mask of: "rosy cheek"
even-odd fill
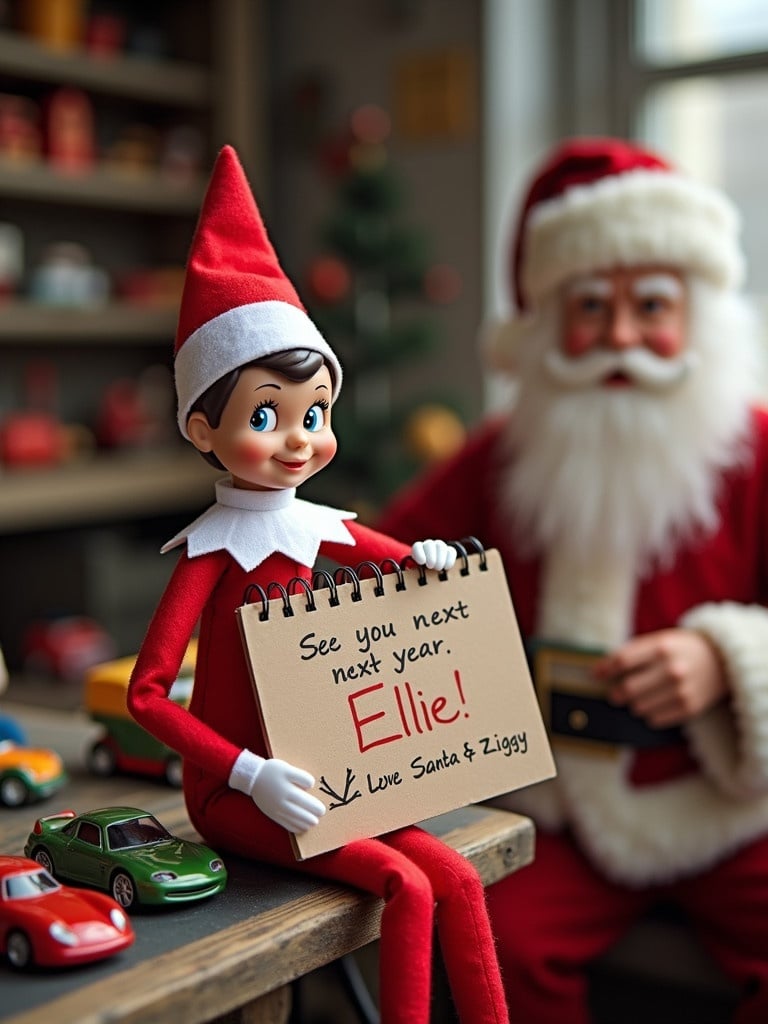
[[[332,434],[322,440],[324,441],[315,448],[315,454],[325,461],[326,464],[332,460],[336,453],[338,445],[336,437]]]
[[[239,462],[246,464],[257,465],[269,458],[269,447],[259,435],[252,432],[249,436],[237,441],[234,447],[234,453]]]
[[[581,327],[570,327],[564,331],[562,342],[562,349],[568,356],[577,357],[583,354],[595,345],[595,331],[590,329]]]
[[[647,338],[648,347],[657,355],[662,358],[672,358],[678,355],[682,347],[682,336],[680,331],[672,329],[667,329],[650,332]]]

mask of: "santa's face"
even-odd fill
[[[667,388],[679,382],[687,371],[689,360],[686,354],[688,295],[686,283],[680,271],[655,265],[632,268],[618,268],[573,278],[563,286],[561,297],[562,323],[560,343],[547,356],[546,369],[557,383],[567,387],[606,387],[611,388],[641,386]]]
[[[759,334],[740,296],[721,290],[700,279],[658,267],[640,266],[575,280],[543,300],[522,341],[519,356],[519,390],[508,430],[510,466],[501,486],[521,545],[541,551],[553,545],[566,546],[590,559],[597,555],[644,559],[670,553],[679,539],[716,526],[718,485],[723,469],[744,458],[749,401],[755,393]]]
[[[226,405],[218,427],[211,427],[203,413],[193,412],[188,421],[189,436],[199,450],[214,453],[231,474],[235,487],[257,490],[287,489],[298,486],[328,464],[336,453],[337,443],[331,427],[331,408],[332,383],[329,369],[324,365],[314,376],[303,382],[293,382],[274,370],[256,366],[243,369]]]

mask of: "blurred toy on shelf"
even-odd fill
[[[135,305],[177,309],[180,303],[184,278],[184,266],[169,266],[156,268],[137,268],[120,276],[116,283],[116,291],[118,296]]]
[[[96,58],[111,58],[121,53],[125,48],[127,33],[127,19],[117,11],[111,10],[94,10],[89,13],[85,31],[85,47],[89,55]]]
[[[40,108],[34,101],[26,97],[9,94],[0,94],[0,157],[7,161],[26,162],[40,160],[42,149],[42,134],[40,124]]]
[[[182,782],[182,762],[178,754],[143,729],[130,714],[125,703],[129,680],[136,660],[134,655],[93,666],[85,675],[84,698],[85,708],[91,719],[102,727],[103,731],[87,751],[86,759],[89,770],[97,776],[110,776],[116,773],[132,773],[162,778],[170,785],[180,789]],[[193,639],[188,647],[177,677],[170,691],[170,699],[187,708],[191,696],[197,647],[197,641]]]
[[[59,755],[53,751],[45,748],[37,748],[18,744],[11,740],[3,740],[0,744],[0,806],[15,808],[46,799],[54,794],[64,786],[68,778],[63,762]]]
[[[19,0],[18,7],[19,22],[21,29],[41,45],[54,50],[67,51],[74,49],[82,43],[85,29],[86,0]]]
[[[51,414],[40,411],[19,410],[8,414],[0,423],[0,459],[5,466],[19,468],[46,467],[56,465],[64,461],[68,451],[67,432],[63,425]]]
[[[47,467],[60,464],[87,447],[90,435],[83,427],[63,425],[56,412],[56,371],[54,365],[46,359],[30,360],[25,369],[22,408],[10,412],[0,419],[0,461],[8,467],[23,468]]]
[[[95,664],[114,658],[115,654],[114,642],[104,629],[91,618],[75,615],[30,622],[24,632],[22,646],[24,670],[29,673],[41,674],[67,682],[79,682],[87,670]]]
[[[0,855],[0,952],[5,954],[11,966],[16,969],[35,967],[61,967],[105,959],[129,947],[136,940],[133,928],[126,914],[112,898],[104,894],[64,886],[34,860],[18,856]]]
[[[160,143],[157,131],[149,125],[141,123],[131,123],[124,126],[116,140],[106,149],[104,158],[111,171],[122,174],[145,175],[155,171],[159,160]]]
[[[44,102],[44,152],[49,165],[56,170],[69,173],[81,173],[92,169],[96,160],[96,148],[93,105],[89,95],[82,90],[69,87],[62,87],[50,93]]]
[[[110,282],[107,273],[101,268],[93,264],[88,248],[76,242],[60,241],[47,246],[41,259],[30,275],[30,300],[45,306],[84,307],[101,306],[108,300],[110,293]]]
[[[0,743],[9,740],[20,745],[24,745],[27,741],[25,732],[15,719],[10,716],[0,713]],[[8,672],[2,650],[0,648],[0,696],[7,689],[9,678]]]
[[[200,172],[202,167],[205,147],[202,133],[196,128],[190,125],[179,125],[169,129],[162,141],[160,156],[160,168],[164,174],[180,182],[192,181]]]
[[[108,385],[101,397],[95,427],[95,435],[98,445],[103,448],[143,448],[160,445],[167,442],[173,431],[172,381],[166,367],[150,366],[136,378],[118,378]]]

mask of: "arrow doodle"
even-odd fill
[[[326,780],[325,776],[320,776],[320,784],[318,788],[324,793],[332,798],[333,802],[329,805],[328,809],[331,810],[337,807],[345,806],[349,804],[354,800],[362,796],[359,788],[350,794],[350,790],[356,777],[352,770],[348,767],[346,770],[346,777],[343,794],[341,794],[335,791]]]

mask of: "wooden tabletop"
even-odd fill
[[[378,937],[382,903],[376,898],[288,871],[227,856],[229,881],[225,892],[201,904],[135,913],[132,918],[137,937],[134,947],[110,960],[67,971],[20,973],[0,963],[0,1019],[11,1024],[164,1024],[173,1019],[198,1024],[244,1006]],[[0,809],[0,853],[20,853],[36,817],[68,806],[78,811],[111,804],[130,804],[152,812],[175,834],[196,839],[178,792],[161,783],[126,777],[105,780],[89,777],[83,765],[82,746],[87,740],[87,724],[78,714],[19,710],[18,717],[33,741],[53,746],[65,756],[71,779],[66,791],[44,803],[14,810]],[[527,819],[499,810],[474,805],[431,820],[424,826],[470,858],[487,885],[532,861],[534,839],[533,826]],[[17,713],[5,704],[5,712]]]

